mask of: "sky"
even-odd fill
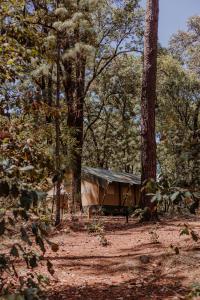
[[[187,27],[186,23],[188,18],[194,15],[200,15],[200,0],[160,0],[160,5],[159,28],[159,39],[162,46],[167,46],[170,38],[172,34],[177,32],[179,30],[185,30]],[[145,7],[146,0],[141,0],[141,4]]]

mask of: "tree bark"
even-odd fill
[[[157,68],[157,54],[158,32],[159,0],[147,0],[146,13],[145,25],[144,48],[143,74],[142,85],[141,108],[141,164],[142,172],[141,177],[142,183],[150,179],[156,180],[156,148],[155,125],[155,114],[156,92]],[[148,197],[144,191],[142,194],[142,207],[149,207],[151,211],[154,208],[149,197]]]
[[[196,105],[196,108],[194,112],[193,127],[193,145],[192,149],[194,154],[193,157],[193,161],[192,176],[191,186],[198,187],[199,185],[200,180],[198,175],[200,166],[199,159],[200,159],[200,155],[199,148],[200,150],[200,145],[199,140],[200,142],[199,124],[198,119],[199,121],[200,105],[200,101],[198,101]]]
[[[73,76],[73,66],[69,61],[65,61],[64,65],[66,77],[64,84],[66,98],[68,110],[67,121],[67,125],[75,141],[75,145],[73,147],[71,155],[72,159],[70,163],[72,176],[72,198],[74,210],[77,205],[82,209],[81,198],[81,173],[82,159],[83,137],[83,110],[85,94],[85,58],[81,54],[77,54],[77,58],[75,68],[76,76]]]
[[[60,108],[60,40],[59,33],[57,33],[57,63],[56,61],[57,67],[57,77],[56,96],[56,107],[58,111],[57,112],[55,119],[56,142],[56,149],[55,153],[56,163],[56,171],[58,175],[57,181],[56,184],[56,211],[55,226],[59,225],[61,221],[61,196],[60,192],[61,188],[61,176],[60,171],[61,173],[60,167],[61,169],[60,162],[60,117],[58,113],[58,112]],[[59,4],[59,0],[57,0],[57,8]]]
[[[52,107],[53,99],[53,85],[52,72],[51,70],[51,74],[48,77],[48,81],[47,86],[48,90],[47,91],[48,100],[47,102],[49,109]],[[52,122],[52,118],[51,114],[47,116],[46,117],[46,121],[47,123],[51,123]]]
[[[82,209],[81,194],[81,175],[82,159],[83,137],[83,120],[84,114],[83,110],[84,102],[85,80],[85,58],[80,55],[82,54],[77,54],[76,73],[76,95],[75,104],[76,102],[74,113],[74,123],[76,143],[76,150],[73,154],[74,163],[73,165],[72,172],[73,176],[72,180],[73,190],[73,197],[74,205],[78,205],[80,209]]]

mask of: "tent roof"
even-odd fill
[[[102,180],[105,181],[109,182],[107,183],[115,182],[128,184],[133,185],[140,185],[141,183],[141,181],[140,176],[134,175],[134,174],[119,172],[112,172],[114,171],[99,168],[83,167],[82,169],[82,173],[84,177],[93,177],[93,178],[98,180],[99,179],[101,185]]]

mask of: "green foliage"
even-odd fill
[[[38,272],[37,268],[43,258],[47,248],[49,247],[56,253],[59,249],[58,245],[52,242],[48,238],[48,233],[44,228],[43,223],[38,216],[33,213],[31,209],[27,212],[24,208],[16,207],[6,209],[1,211],[0,222],[0,238],[4,243],[6,245],[8,241],[12,245],[10,246],[1,246],[0,251],[0,289],[1,295],[5,295],[5,299],[9,299],[9,297],[19,294],[22,299],[41,299],[43,294],[43,288],[48,282],[47,278]],[[27,269],[32,271],[22,276],[18,270],[19,264],[18,265],[19,260],[25,262]],[[50,261],[47,261],[47,269],[52,276],[54,273],[53,266]],[[8,247],[10,248],[9,253],[7,250]],[[16,239],[13,239],[14,235]]]
[[[183,229],[182,228],[180,232],[180,236],[183,235],[187,235],[191,237],[193,241],[198,242],[200,237],[199,237],[198,233],[191,229],[189,225],[188,224],[184,224],[184,228]]]
[[[92,234],[97,235],[99,242],[100,245],[104,247],[108,246],[110,244],[105,235],[105,229],[103,224],[100,219],[94,219],[93,222],[87,225],[87,230],[89,234]]]
[[[103,0],[59,1],[59,8],[53,0],[35,1],[12,0],[14,1],[1,1],[0,48],[0,205],[0,248],[7,238],[11,244],[9,252],[2,248],[0,254],[0,292],[6,294],[6,299],[40,299],[37,293],[42,290],[41,286],[48,284],[48,279],[41,274],[37,274],[36,270],[48,247],[54,252],[58,252],[58,245],[48,240],[48,228],[52,221],[45,214],[40,215],[33,208],[34,201],[40,201],[33,191],[47,190],[49,186],[48,178],[55,170],[55,121],[59,116],[60,155],[61,167],[71,167],[77,154],[83,153],[83,162],[88,165],[115,169],[135,173],[140,172],[140,120],[141,58],[144,15],[138,0]],[[200,145],[199,56],[199,25],[200,19],[197,15],[189,20],[187,32],[179,32],[171,41],[170,49],[161,51],[158,63],[157,140],[159,171],[164,177],[158,184],[151,180],[144,183],[144,189],[161,210],[189,208],[190,212],[195,212],[199,204],[200,154]],[[97,234],[103,247],[107,245],[103,224],[97,221],[88,226],[88,233]],[[60,107],[56,108],[57,57],[58,47],[62,55],[59,64],[60,76]],[[18,259],[24,261],[30,271],[22,279],[16,269]],[[197,233],[185,225],[180,234],[188,234],[196,243],[199,239]],[[149,208],[135,211],[143,219],[150,214]],[[52,263],[47,259],[47,269],[52,276],[54,272]],[[83,110],[82,122],[76,123]],[[152,239],[158,240],[156,233],[152,232]],[[174,247],[175,254],[179,254],[179,247]],[[193,295],[200,295],[197,287]],[[135,51],[139,52],[138,56],[131,55]],[[17,236],[17,243],[11,240]],[[82,150],[82,132],[84,143]],[[8,294],[15,292],[16,296]],[[24,188],[28,193],[23,193]]]
[[[147,194],[151,197],[151,202],[157,204],[157,207],[159,211],[169,212],[170,211],[176,211],[180,213],[182,212],[180,211],[186,211],[186,210],[193,214],[195,214],[199,206],[199,194],[194,191],[179,187],[176,186],[171,182],[165,178],[160,178],[159,182],[157,183],[153,182],[148,183],[148,190],[146,189],[148,192],[149,190],[154,191]]]
[[[140,149],[139,128],[139,109],[140,69],[140,64],[139,60],[129,55],[125,55],[112,62],[106,72],[98,78],[86,101],[85,106],[86,112],[84,137],[85,139],[83,153],[85,163],[92,166],[110,168],[123,171],[131,172],[134,170],[135,172],[139,171],[140,165],[140,160],[139,153]],[[134,64],[135,68],[130,67]]]
[[[189,235],[189,230],[187,225],[184,225],[184,228],[181,230],[180,235],[180,236],[183,235]]]
[[[184,65],[178,60],[174,58],[169,54],[159,57],[158,96],[157,121],[157,129],[159,138],[158,149],[158,156],[161,172],[176,182],[176,184],[180,186],[191,187],[198,189],[200,176],[199,172],[200,168],[200,159],[199,155],[200,151],[199,145],[200,115],[199,88],[200,84],[199,80],[199,76],[194,69],[189,68],[186,64],[186,60],[184,60]],[[177,36],[171,46],[171,52],[178,50],[178,46],[175,41],[179,42]],[[186,42],[184,48],[186,52],[191,45],[186,43],[187,38],[183,33],[182,37]]]
[[[99,220],[94,219],[94,221],[92,223],[88,224],[87,229],[89,234],[90,233],[101,234],[104,230],[104,226],[102,222],[98,219]]]
[[[187,24],[187,31],[180,31],[172,36],[170,43],[170,49],[172,53],[177,59],[181,61],[181,63],[187,65],[188,68],[194,72],[199,75],[199,50],[200,44],[199,40],[200,30],[199,23],[200,25],[200,17],[197,15],[189,18]]]
[[[194,299],[200,297],[200,284],[198,283],[194,283],[191,288],[191,291],[188,296],[188,299]]]
[[[6,145],[2,147],[2,162],[9,158],[8,167],[6,171],[11,176],[19,177],[28,182],[42,184],[45,177],[52,173],[55,168],[54,164],[55,146],[55,135],[53,122],[58,115],[60,119],[61,166],[73,165],[74,156],[82,150],[77,143],[77,136],[80,132],[80,126],[72,125],[68,129],[67,120],[69,112],[73,111],[73,119],[80,114],[77,85],[78,87],[80,79],[78,73],[84,74],[83,81],[86,85],[81,87],[81,102],[85,98],[88,92],[94,93],[92,85],[96,80],[116,57],[135,50],[141,50],[143,13],[138,0],[122,1],[116,5],[113,1],[81,1],[76,4],[73,0],[67,1],[59,1],[59,7],[56,7],[55,2],[46,0],[41,4],[36,1],[15,1],[3,3],[1,10],[2,20],[1,29],[3,33],[1,37],[2,47],[0,51],[0,58],[2,58],[2,81],[3,85],[1,90],[0,105],[7,136],[3,139]],[[56,71],[57,35],[62,36],[60,43],[61,61],[60,59],[61,81],[60,106],[59,111],[55,106],[56,83],[57,77]],[[132,144],[132,137],[135,133],[135,128],[123,145],[127,153],[123,164],[129,167],[130,163],[128,144]],[[121,138],[126,131],[133,124],[129,124],[118,130]],[[35,168],[28,174],[21,169],[30,165]],[[27,144],[28,139],[32,141],[31,145]],[[128,87],[131,91],[131,82]]]

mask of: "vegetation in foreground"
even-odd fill
[[[158,0],[147,0],[146,19],[139,0],[118,1],[96,0],[14,1],[2,1],[0,10],[1,18],[0,33],[0,178],[0,293],[10,299],[39,299],[46,297],[45,286],[49,284],[46,271],[54,276],[54,265],[45,253],[59,251],[61,231],[56,234],[57,243],[50,240],[56,228],[52,224],[60,225],[63,206],[61,201],[60,186],[65,177],[65,169],[70,170],[72,177],[70,193],[74,211],[77,206],[81,208],[81,165],[87,165],[135,173],[142,173],[142,200],[139,209],[134,213],[139,215],[143,221],[151,220],[154,213],[168,214],[172,212],[181,215],[180,242],[183,234],[198,244],[199,240],[198,231],[185,222],[187,213],[198,214],[200,177],[200,119],[199,80],[199,33],[200,16],[194,16],[189,19],[187,30],[179,32],[172,37],[167,49],[158,44],[157,37]],[[130,288],[130,298],[134,292],[143,300],[145,295],[140,293],[144,286],[149,294],[150,285],[158,289],[156,297],[163,293],[167,297],[172,291],[184,296],[199,297],[199,287],[198,282],[191,290],[178,288],[174,283],[168,286],[167,279],[160,283],[166,291],[162,291],[154,281],[150,281],[147,267],[140,283],[136,283],[136,288]],[[88,231],[98,236],[98,247],[104,246],[112,252],[112,244],[105,228],[98,219],[96,223],[88,224]],[[182,247],[177,240],[172,244],[161,242],[165,250],[169,248],[183,265]],[[45,193],[53,184],[55,189],[56,215],[51,214],[52,203],[47,202]],[[160,244],[160,234],[151,223],[152,228],[150,236],[157,251]],[[160,275],[167,270],[156,260],[156,266],[152,265],[150,277],[157,279],[152,275],[154,266]],[[197,262],[199,258],[186,255],[190,268],[193,258]],[[148,264],[150,259],[146,253],[140,261]],[[81,226],[75,217],[71,215],[71,222],[77,222],[77,229]],[[120,288],[123,297],[124,292],[122,283]],[[139,267],[138,277],[143,274]],[[148,71],[148,61],[150,65],[150,77]],[[127,237],[125,233],[122,245]],[[124,286],[128,287],[128,278]],[[136,232],[131,232],[134,238]]]

